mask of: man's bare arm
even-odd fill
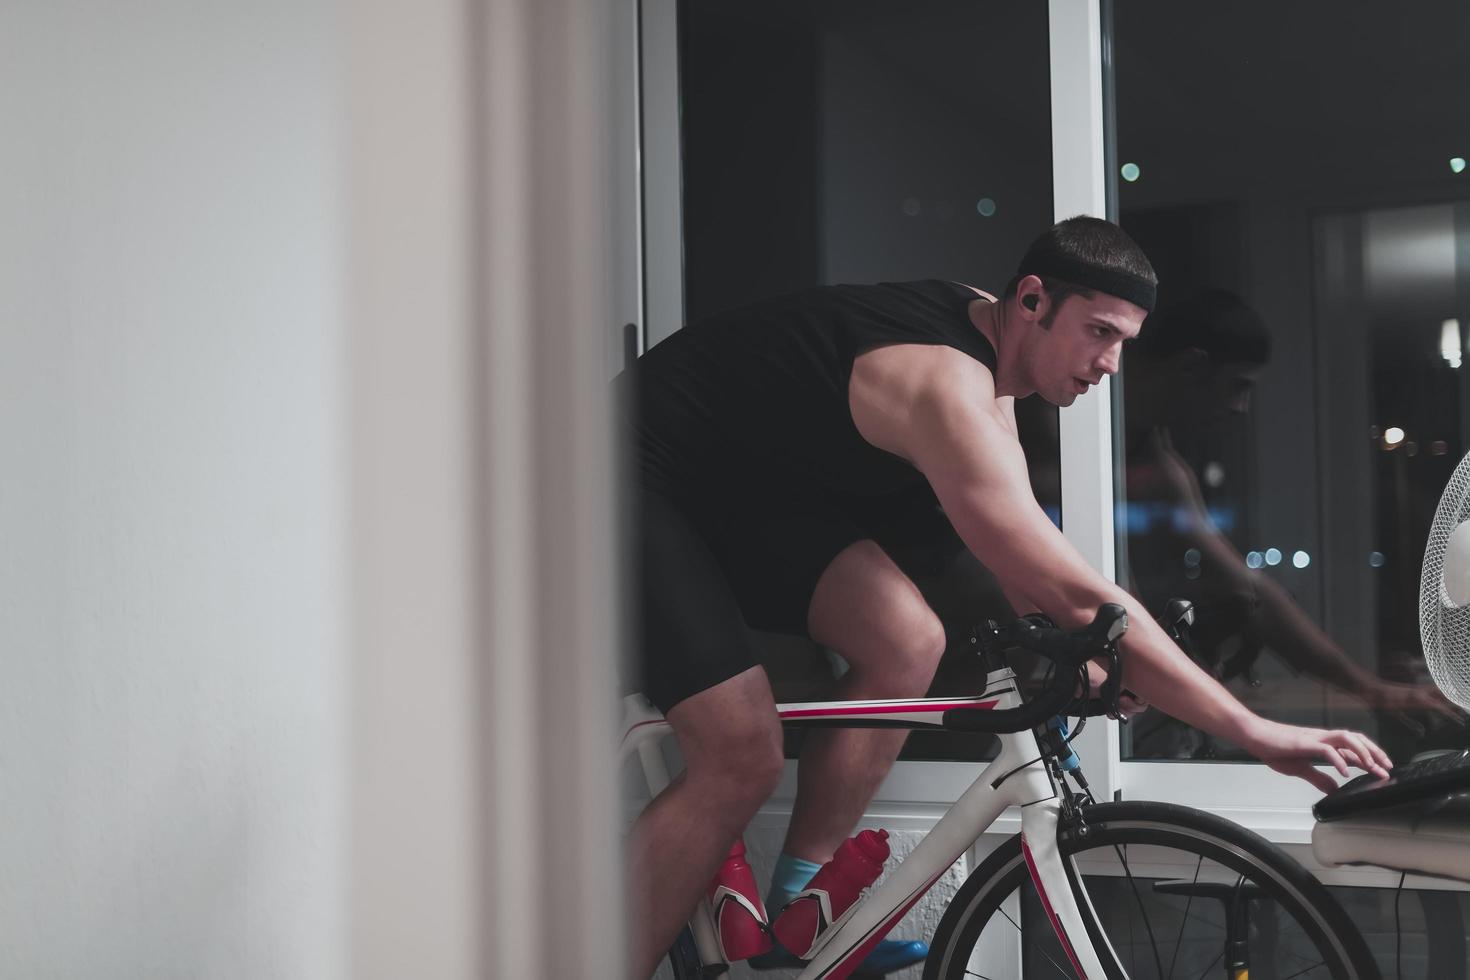
[[[1310,757],[1325,756],[1346,775],[1346,761],[1376,770],[1389,759],[1361,734],[1288,727],[1256,716],[1181,651],[1132,597],[1092,569],[1047,517],[1032,494],[1021,446],[994,404],[993,384],[987,371],[948,359],[934,363],[934,375],[916,389],[920,394],[902,411],[869,421],[854,415],[865,438],[910,460],[926,476],[962,540],[998,579],[1008,595],[1023,595],[1061,625],[1074,628],[1090,621],[1101,603],[1116,602],[1128,609],[1131,627],[1123,643],[1125,685],[1167,713],[1218,736],[1236,742],[1281,770],[1306,777],[1325,790],[1332,784],[1310,773]]]
[[[925,473],[961,538],[999,580],[1005,590],[1026,596],[1060,625],[1073,628],[1090,622],[1101,604],[1115,601],[1129,610],[1130,629],[1124,641],[1125,685],[1165,712],[1239,744],[1248,744],[1255,716],[1179,650],[1132,597],[1093,570],[1042,511],[1031,492],[1022,448],[999,419],[979,406],[944,397],[925,399],[910,451],[918,468]]]

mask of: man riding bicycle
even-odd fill
[[[1254,715],[1183,654],[1128,594],[1091,568],[1035,502],[1016,428],[1013,400],[1033,394],[1062,407],[1118,369],[1123,342],[1137,336],[1154,302],[1156,275],[1143,253],[1115,224],[1080,216],[1055,225],[1033,242],[1001,297],[941,280],[814,289],[723,313],[686,327],[655,347],[618,380],[629,434],[639,598],[636,611],[644,691],[664,713],[680,743],[686,770],[639,816],[627,844],[634,976],[648,977],[692,911],[736,836],[774,789],[783,765],[781,731],[769,682],[752,654],[750,627],[805,635],[838,653],[850,666],[832,694],[839,699],[914,698],[926,693],[945,645],[943,626],[883,544],[905,516],[938,504],[961,542],[992,572],[1017,614],[1040,610],[1066,629],[1089,622],[1103,602],[1124,605],[1133,625],[1123,642],[1130,713],[1149,705],[1245,748],[1273,768],[1330,788],[1312,764],[1323,757],[1345,774],[1350,764],[1385,775],[1388,756],[1361,733],[1286,726]],[[802,749],[796,801],[772,892],[794,893],[850,833],[903,745],[903,731],[834,729],[810,735]]]

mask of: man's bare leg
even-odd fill
[[[734,840],[777,785],[783,766],[780,728],[765,670],[755,667],[675,705],[666,715],[679,741],[686,769],[638,816],[626,845],[629,925],[632,948],[632,979],[643,980],[652,975],[714,876]]]
[[[851,668],[838,685],[835,697],[842,699],[920,697],[926,692],[944,648],[944,628],[914,585],[875,542],[861,540],[839,554],[821,576],[812,599],[808,623],[812,638],[840,653]],[[792,856],[823,864],[853,829],[903,746],[909,732],[885,730],[831,729],[807,733],[798,771],[798,791],[784,849]]]

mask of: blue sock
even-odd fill
[[[814,862],[794,857],[783,851],[778,858],[772,873],[771,884],[765,900],[767,913],[773,921],[784,906],[808,884],[822,865]]]

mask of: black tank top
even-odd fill
[[[923,476],[902,458],[871,445],[858,432],[849,412],[848,387],[854,359],[867,350],[891,344],[927,344],[953,347],[996,370],[996,351],[970,320],[967,307],[978,295],[968,287],[940,280],[816,288],[723,312],[685,327],[647,352],[619,381],[634,436],[635,477],[642,485],[678,496],[688,494],[764,500],[814,491],[877,497],[921,486]]]

